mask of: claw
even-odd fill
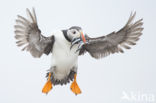
[[[74,80],[70,87],[72,92],[76,95],[81,94],[81,91],[76,81],[76,73],[74,76]]]
[[[47,94],[52,88],[51,75],[51,73],[48,73],[48,79],[42,90],[42,94],[43,93]]]

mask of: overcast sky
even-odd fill
[[[137,96],[144,94],[149,95],[151,94],[155,96],[155,102],[156,100],[156,45],[156,25],[156,0],[84,0],[0,0],[0,14],[1,12],[0,21],[0,34],[1,32],[0,40],[0,45],[1,49],[0,58],[0,103],[60,103],[64,102],[73,103],[87,102],[92,103],[113,103],[136,102],[136,101],[125,100],[121,99],[123,95],[123,92],[126,92],[129,96],[131,92],[135,92]],[[16,15],[19,14],[26,17],[25,9],[35,7],[37,15],[38,21],[39,26],[45,36],[51,35],[54,30],[65,29],[75,25],[81,26],[86,33],[91,36],[94,37],[107,34],[113,31],[116,31],[123,27],[127,21],[132,10],[137,12],[136,19],[144,18],[144,28],[143,34],[140,41],[130,50],[125,50],[125,54],[117,54],[111,55],[105,58],[98,60],[92,59],[88,53],[84,55],[79,58],[79,66],[77,78],[77,81],[82,91],[82,94],[75,96],[70,90],[70,84],[63,86],[55,86],[48,95],[42,94],[41,91],[46,81],[45,74],[46,74],[46,70],[50,68],[51,60],[51,55],[48,56],[44,55],[39,59],[35,59],[27,52],[23,52],[16,46],[14,36],[14,29],[13,27],[15,23]],[[149,101],[143,100],[144,101],[141,103],[145,103]]]

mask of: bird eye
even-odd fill
[[[76,34],[76,31],[73,31],[73,34]]]

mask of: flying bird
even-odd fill
[[[59,30],[52,33],[51,36],[47,37],[43,36],[40,29],[39,30],[36,14],[34,8],[33,8],[31,13],[29,9],[26,9],[27,14],[28,18],[23,17],[19,15],[17,17],[15,26],[15,37],[17,41],[16,43],[19,47],[23,46],[22,50],[29,51],[32,56],[36,58],[40,58],[43,54],[47,55],[52,54],[52,63],[50,69],[48,69],[47,76],[46,74],[47,80],[42,90],[42,92],[47,94],[52,88],[53,86],[58,85],[63,85],[72,82],[70,87],[72,92],[77,95],[81,93],[81,91],[77,83],[76,76],[77,78],[78,62],[78,57],[88,52],[93,58],[98,59],[102,58],[111,54],[118,53],[124,53],[124,49],[130,49],[132,45],[136,45],[136,43],[139,39],[139,38],[142,34],[143,26],[142,28],[143,23],[143,19],[139,19],[138,21],[134,22],[133,21],[137,12],[131,14],[125,26],[118,31],[111,32],[110,34],[99,37],[94,38],[90,37],[86,34],[84,34],[82,28],[78,26],[73,26],[67,29],[63,30]]]

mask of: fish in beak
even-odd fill
[[[72,48],[75,44],[79,44],[78,50],[79,49],[81,49],[79,48],[83,46],[82,45],[86,43],[86,40],[84,35],[82,31],[80,34],[80,37],[74,38],[73,38],[71,42],[71,46],[70,49],[72,49]]]

